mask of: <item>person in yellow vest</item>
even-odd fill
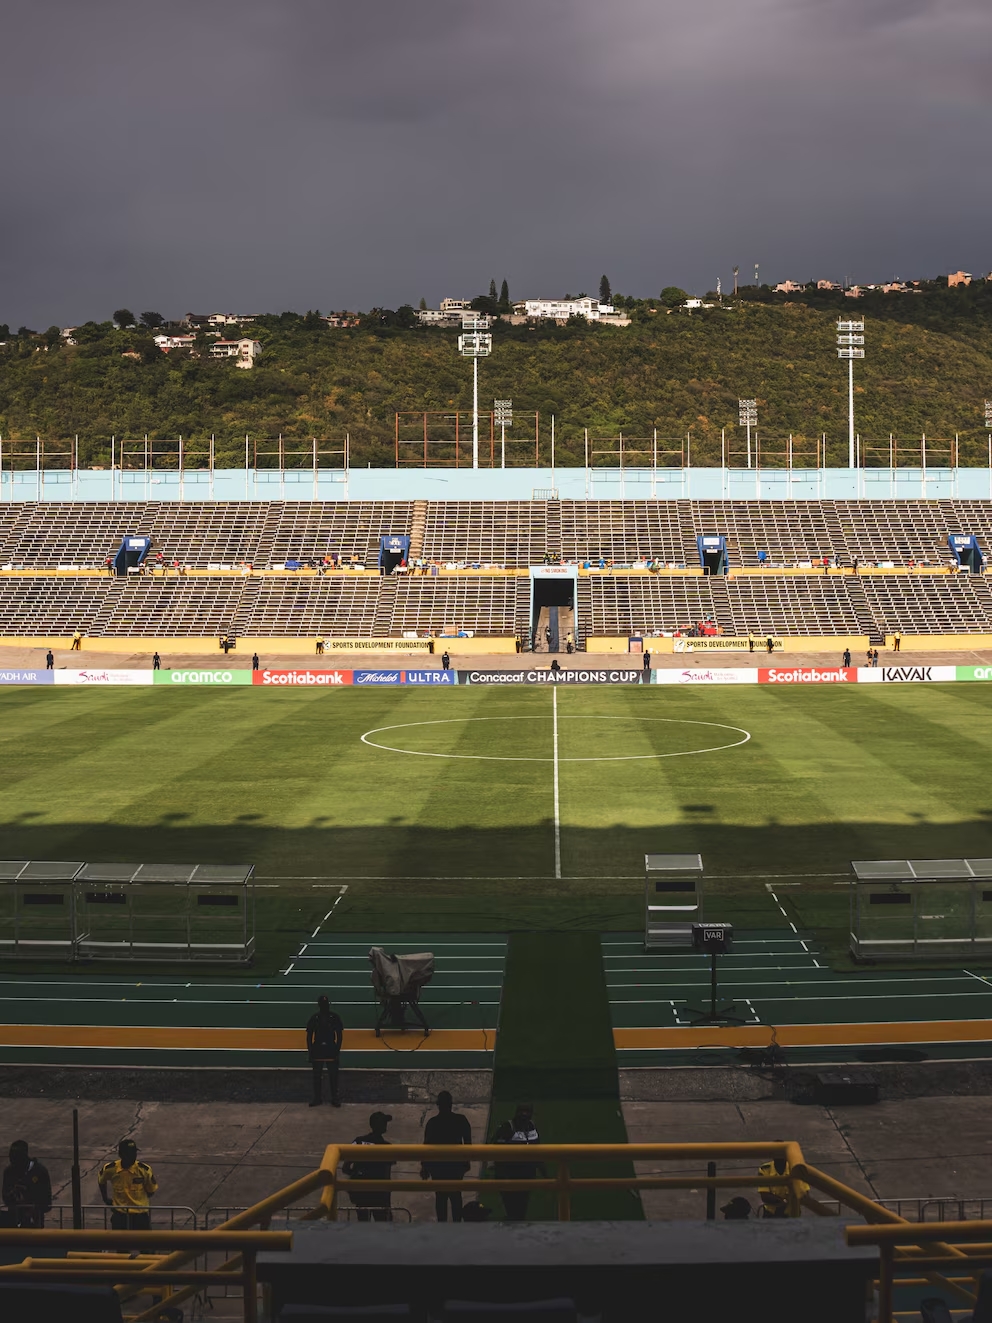
[[[766,1218],[785,1218],[793,1215],[798,1216],[798,1211],[794,1214],[790,1213],[790,1184],[786,1182],[776,1184],[771,1182],[766,1185],[759,1185],[758,1190],[762,1203],[761,1215]],[[759,1168],[759,1175],[765,1177],[788,1176],[792,1167],[785,1158],[780,1157],[763,1163]],[[795,1185],[795,1195],[797,1203],[809,1193],[809,1185],[798,1180]]]
[[[123,1139],[118,1146],[119,1158],[105,1164],[98,1174],[98,1185],[103,1202],[112,1208],[111,1228],[115,1230],[150,1230],[150,1197],[157,1192],[158,1186],[150,1166],[137,1160],[137,1147],[133,1140]]]

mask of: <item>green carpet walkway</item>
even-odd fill
[[[617,1066],[607,988],[598,932],[512,932],[508,942],[499,1033],[496,1046],[489,1135],[490,1139],[501,1121],[511,1119],[517,1103],[531,1103],[542,1143],[628,1142],[620,1104]],[[575,1196],[572,1207],[572,1219],[644,1219],[640,1198],[635,1191],[617,1190]],[[603,1176],[632,1173],[632,1164],[576,1164],[575,1175]],[[556,1217],[554,1195],[532,1194],[528,1214],[532,1220]]]

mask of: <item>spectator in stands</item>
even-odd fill
[[[358,1210],[358,1220],[363,1223],[372,1220],[379,1222],[392,1222],[391,1193],[374,1191],[364,1192],[350,1191],[351,1201]],[[393,1163],[386,1161],[350,1161],[343,1164],[343,1172],[350,1179],[380,1180],[389,1179]],[[357,1145],[389,1145],[390,1141],[385,1138],[385,1131],[389,1122],[393,1119],[391,1115],[378,1111],[371,1114],[369,1121],[370,1130],[368,1134],[356,1138],[353,1142]]]
[[[443,671],[448,671],[450,668],[450,657],[446,648],[441,658],[442,664]]]
[[[46,654],[46,669],[50,670],[54,670],[54,657],[53,652],[49,649]]]
[[[306,1028],[306,1044],[313,1075],[313,1097],[309,1107],[322,1105],[322,1076],[326,1067],[329,1080],[331,1105],[341,1107],[339,1092],[339,1067],[344,1029],[342,1019],[331,1009],[326,994],[317,998],[318,1009],[308,1022]]]
[[[78,629],[74,631],[72,638],[71,650],[76,651],[81,651],[81,644],[82,634]]]
[[[552,634],[550,626],[546,627],[544,632],[545,640],[549,650],[550,650],[550,647],[552,639]]]
[[[257,652],[254,652],[252,658],[252,671],[259,671],[260,661]]]
[[[45,1215],[52,1208],[52,1193],[49,1173],[42,1164],[30,1156],[27,1141],[17,1140],[11,1144],[9,1151],[9,1165],[4,1171],[2,1181],[2,1199],[7,1212],[7,1225],[16,1228],[43,1228]]]
[[[528,1104],[518,1104],[512,1122],[503,1124],[494,1137],[494,1142],[515,1146],[532,1146],[540,1143],[540,1137],[533,1120],[533,1108]],[[497,1163],[495,1169],[496,1178],[511,1180],[532,1179],[545,1176],[546,1171],[543,1163],[532,1161]],[[507,1220],[516,1221],[525,1220],[529,1199],[529,1191],[503,1191],[502,1196]]]
[[[152,663],[152,669],[158,672],[161,668],[161,659],[159,654],[157,651],[153,654]]]
[[[427,1119],[424,1134],[424,1143],[428,1145],[467,1145],[472,1143],[471,1127],[467,1118],[462,1114],[454,1112],[452,1095],[447,1091],[442,1091],[437,1098],[437,1114]],[[422,1179],[451,1180],[462,1180],[470,1168],[470,1163],[465,1161],[423,1163],[421,1167]],[[450,1202],[453,1223],[462,1221],[462,1194],[457,1191],[448,1192],[436,1191],[435,1196],[437,1221],[447,1222],[447,1209]]]
[[[112,1208],[111,1228],[115,1230],[150,1230],[150,1197],[157,1192],[158,1186],[150,1166],[137,1160],[137,1147],[133,1140],[123,1138],[118,1147],[118,1159],[106,1163],[99,1172],[98,1185],[103,1202]]]
[[[112,556],[107,556],[105,563],[105,567],[109,576],[114,577],[115,570],[114,569],[114,560]]]
[[[859,557],[855,555],[852,562],[852,570],[855,575],[859,574],[858,573],[859,567]]]
[[[844,668],[850,668],[852,659],[850,648],[848,646],[844,651],[842,659],[842,664]]]

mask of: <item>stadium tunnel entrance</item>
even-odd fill
[[[578,570],[574,565],[551,565],[530,567],[531,594],[530,613],[531,635],[530,642],[532,651],[546,651],[552,653],[566,651],[570,635],[573,646],[577,636],[576,601]]]
[[[728,571],[727,546],[725,537],[721,535],[708,535],[698,534],[697,539],[697,547],[701,565],[705,575],[726,575]]]
[[[948,545],[958,564],[962,568],[967,568],[971,574],[977,575],[983,573],[984,559],[977,537],[973,534],[959,534],[948,536]]]
[[[409,535],[383,535],[380,540],[379,567],[381,575],[390,575],[393,570],[402,564],[408,564],[411,539]]]
[[[139,568],[151,547],[151,536],[126,535],[123,539],[120,547],[113,561],[113,566],[116,576],[125,577],[129,571]]]

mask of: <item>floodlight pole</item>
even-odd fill
[[[853,361],[865,358],[864,341],[864,320],[857,321],[840,319],[837,323],[837,346],[838,358],[848,360],[849,371],[848,408],[849,416],[849,468],[853,470],[856,466],[856,438],[855,429]]]
[[[474,470],[479,468],[479,424],[478,401],[478,357],[473,355],[473,429],[472,466]]]

